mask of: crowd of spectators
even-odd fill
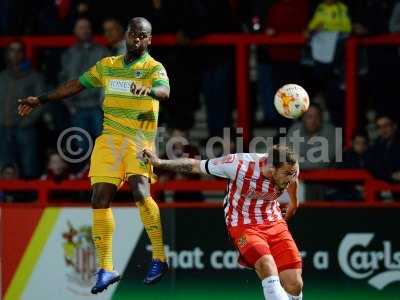
[[[300,167],[304,170],[332,167],[368,168],[377,178],[392,182],[400,181],[399,140],[397,132],[398,113],[390,108],[395,107],[397,80],[395,73],[400,60],[397,47],[373,47],[360,50],[360,128],[366,127],[366,111],[373,110],[379,115],[375,123],[379,137],[375,140],[362,131],[355,134],[352,148],[345,151],[343,164],[332,164],[336,138],[335,126],[343,126],[345,85],[344,80],[344,43],[350,35],[365,36],[400,32],[400,3],[388,0],[250,0],[192,0],[188,1],[168,0],[127,1],[97,2],[86,0],[34,1],[10,0],[1,2],[8,12],[0,22],[0,34],[16,36],[27,35],[76,35],[76,43],[67,49],[43,52],[34,68],[25,55],[24,44],[16,38],[4,51],[4,68],[0,73],[0,135],[3,140],[0,144],[0,164],[2,179],[33,178],[59,180],[81,178],[87,169],[87,163],[69,166],[55,151],[58,136],[66,128],[73,126],[82,128],[94,138],[101,134],[102,122],[101,104],[103,95],[99,90],[87,90],[63,102],[46,105],[27,118],[21,120],[16,113],[17,99],[29,95],[39,95],[63,81],[77,77],[104,56],[125,54],[124,27],[133,14],[147,17],[153,25],[153,34],[171,33],[176,35],[177,43],[175,47],[151,49],[152,54],[166,66],[171,83],[171,100],[162,106],[160,122],[176,134],[186,135],[195,125],[195,111],[205,104],[209,136],[222,136],[223,128],[232,126],[234,105],[234,53],[232,47],[190,47],[190,41],[210,33],[261,33],[271,36],[291,33],[305,35],[308,44],[302,48],[285,46],[259,47],[249,54],[255,56],[257,74],[252,95],[255,119],[257,111],[262,111],[262,119],[256,126],[289,126],[288,138],[299,132],[305,139],[298,150],[301,157],[317,144],[307,143],[315,136],[326,137],[330,145],[327,155],[329,162],[302,162]],[[301,121],[292,124],[278,115],[273,106],[274,91],[287,82],[295,82],[305,86],[314,102]],[[103,34],[107,44],[103,46],[94,42],[93,34]],[[160,174],[162,180],[177,178],[184,175]],[[189,153],[196,155],[203,150],[192,148]],[[177,145],[174,151],[181,154],[182,146]],[[85,149],[90,146],[82,142],[79,146]],[[38,15],[33,15],[31,11],[39,11]]]

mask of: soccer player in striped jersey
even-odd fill
[[[144,156],[156,168],[171,171],[201,174],[207,174],[228,179],[227,193],[224,200],[224,207],[226,224],[230,237],[240,254],[239,260],[240,264],[254,269],[262,281],[262,286],[266,300],[295,300],[302,299],[302,260],[297,247],[288,229],[286,222],[295,212],[298,207],[297,191],[299,168],[298,162],[293,152],[287,146],[275,145],[270,154],[265,155],[246,153],[228,155],[220,158],[205,160],[198,160],[186,158],[173,160],[161,160],[150,150],[144,150]],[[277,198],[287,189],[290,200],[288,210],[283,218]]]
[[[108,57],[99,61],[78,79],[71,80],[61,85],[53,91],[38,97],[29,97],[19,100],[20,104],[18,109],[20,116],[26,116],[36,107],[46,103],[60,100],[76,94],[87,88],[103,88],[105,96],[103,107],[104,115],[103,132],[96,140],[91,159],[89,176],[92,184],[92,197],[93,219],[92,237],[95,245],[98,269],[96,282],[91,292],[95,294],[101,292],[111,284],[119,280],[120,276],[114,268],[112,254],[112,239],[115,226],[114,219],[110,204],[119,186],[126,180],[133,191],[133,198],[139,208],[142,221],[152,244],[153,258],[144,283],[148,284],[155,283],[168,271],[162,236],[162,229],[159,208],[155,201],[151,198],[149,181],[152,176],[151,165],[146,164],[142,157],[142,149],[146,147],[153,148],[156,134],[159,105],[159,101],[164,101],[169,98],[170,90],[168,76],[162,64],[151,57],[148,52],[148,47],[151,43],[152,26],[146,19],[137,17],[130,20],[126,34],[127,55]]]

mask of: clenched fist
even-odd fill
[[[18,100],[19,105],[18,106],[18,114],[22,117],[24,117],[30,114],[33,109],[41,104],[41,103],[38,97],[29,96],[29,97],[21,99]]]
[[[143,157],[145,160],[147,162],[151,164],[155,167],[159,166],[160,160],[156,154],[155,154],[151,151],[147,149],[144,149],[143,152]]]

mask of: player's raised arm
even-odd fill
[[[85,88],[78,79],[73,79],[75,80],[70,80],[64,83],[59,86],[54,90],[46,94],[39,96],[31,96],[24,98],[18,100],[19,103],[18,108],[18,114],[23,117],[27,116],[35,107],[39,106],[51,101],[55,101],[63,99],[74,95],[79,93]]]
[[[158,158],[158,156],[149,150],[145,149],[143,153],[144,158],[156,168],[158,168],[167,171],[183,173],[199,174],[202,173],[200,166],[201,161],[199,160],[188,158],[183,158],[171,160],[163,159]]]

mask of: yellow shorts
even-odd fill
[[[103,134],[96,139],[94,148],[91,157],[89,176],[91,179],[91,184],[102,182],[110,183],[119,186],[131,175],[141,175],[153,179],[152,166],[145,162],[142,156],[143,147],[153,149],[152,145],[137,145],[134,140],[128,138],[120,135],[115,135]]]

